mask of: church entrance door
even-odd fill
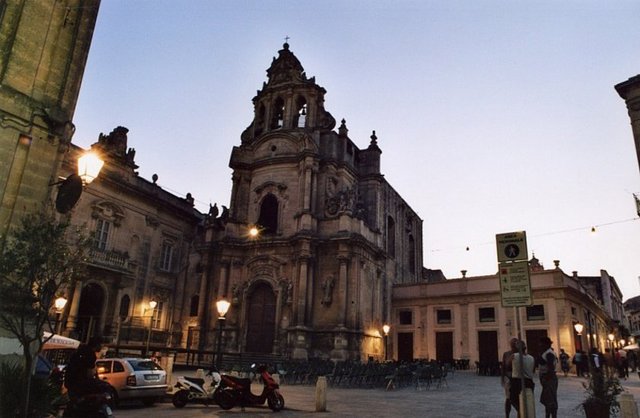
[[[256,353],[271,353],[273,349],[275,329],[276,297],[270,285],[265,283],[261,283],[256,286],[248,299],[247,310],[247,324],[246,351]]]

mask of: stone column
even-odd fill
[[[340,311],[339,323],[341,327],[345,327],[347,323],[348,313],[348,301],[349,297],[348,292],[348,267],[347,269],[348,258],[344,256],[339,256],[339,283],[338,287],[340,296],[341,296],[340,301],[341,302]]]
[[[296,301],[297,303],[297,312],[296,325],[300,326],[304,326],[306,322],[306,313],[308,277],[308,261],[307,257],[299,257],[299,264],[298,297]]]
[[[631,122],[639,168],[640,170],[640,75],[637,75],[624,82],[617,84],[615,88],[621,98],[625,100]]]
[[[217,299],[224,298],[229,299],[228,294],[229,268],[229,264],[222,262],[220,268],[220,272],[219,276],[220,278],[218,286],[217,295]]]
[[[70,335],[71,332],[75,331],[77,325],[79,308],[81,296],[82,286],[82,282],[76,281],[74,285],[73,295],[71,301],[71,306],[69,312],[65,334],[66,335]]]

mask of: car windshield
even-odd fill
[[[158,364],[153,361],[149,360],[128,360],[135,372],[136,371],[140,371],[159,370],[163,370]]]

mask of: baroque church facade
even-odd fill
[[[335,359],[380,358],[384,355],[382,326],[390,321],[391,288],[394,284],[419,282],[423,279],[422,254],[422,220],[384,178],[380,170],[381,151],[374,130],[367,148],[359,149],[349,136],[345,121],[335,130],[336,120],[324,107],[325,90],[306,74],[300,62],[285,43],[267,71],[267,80],[253,99],[254,118],[241,136],[241,143],[232,150],[229,166],[233,169],[230,205],[220,215],[216,205],[205,219],[205,238],[198,250],[201,256],[199,278],[192,280],[190,292],[200,301],[230,300],[231,307],[224,323],[224,351],[268,353],[299,359],[318,357]],[[215,304],[200,303],[196,316],[185,320],[187,330],[182,341],[190,348],[204,350],[214,346],[217,322]],[[248,232],[253,226],[259,229],[258,237],[250,237]]]

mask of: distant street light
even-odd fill
[[[222,351],[222,343],[223,329],[225,320],[225,316],[228,311],[231,303],[224,299],[222,299],[216,302],[216,306],[218,313],[218,320],[217,343],[217,350],[216,359],[215,363],[216,369],[220,370],[221,365]]]
[[[153,300],[152,299],[149,303],[149,308],[145,310],[145,315],[147,310],[151,310],[151,314],[150,316],[148,332],[146,344],[145,352],[143,356],[147,358],[149,350],[151,336],[152,332],[152,328],[154,311],[157,305],[157,301]]]
[[[54,307],[56,311],[56,324],[55,328],[56,330],[56,334],[60,334],[61,330],[61,315],[65,306],[66,306],[67,300],[64,296],[59,296],[61,297],[56,298],[54,302]]]
[[[383,330],[384,335],[383,339],[384,351],[384,356],[385,362],[388,358],[388,336],[391,327],[387,324],[384,324],[382,328]]]
[[[613,333],[609,333],[611,334],[608,334],[608,338],[610,342],[610,348],[613,349],[614,342],[615,336]]]
[[[578,322],[574,324],[574,328],[578,335],[581,336],[582,334],[583,328],[584,330],[584,325]]]

